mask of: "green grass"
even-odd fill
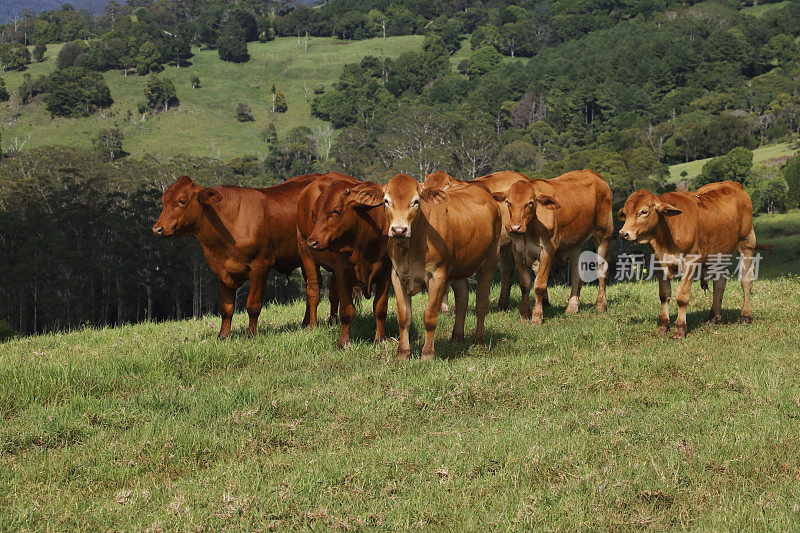
[[[784,214],[761,214],[753,220],[758,243],[771,246],[772,250],[758,251],[762,255],[760,276],[775,277],[788,273],[800,275],[800,210],[793,210]]]
[[[800,278],[784,277],[756,282],[753,295],[755,322],[749,327],[736,325],[742,290],[731,282],[724,305],[724,325],[705,325],[711,297],[695,287],[689,311],[690,334],[684,342],[655,334],[658,300],[656,283],[618,284],[609,287],[609,312],[598,316],[590,306],[597,288],[585,287],[580,315],[563,316],[567,287],[553,287],[544,325],[519,324],[517,312],[490,312],[485,349],[448,341],[453,315],[441,316],[437,337],[438,361],[394,363],[395,340],[373,347],[368,301],[355,319],[353,348],[336,351],[336,326],[301,332],[302,303],[268,306],[262,314],[258,338],[244,337],[245,316],[236,315],[232,339],[222,344],[215,339],[219,318],[97,329],[17,339],[0,344],[0,530],[120,530],[346,528],[466,530],[684,528],[715,530],[794,530],[800,525],[800,368],[797,363],[800,311]],[[419,353],[423,296],[414,297],[413,351]],[[393,301],[388,326],[390,336],[397,332]],[[466,330],[475,329],[471,306]]]
[[[773,160],[777,160],[797,153],[797,143],[793,141],[771,145],[763,146],[753,150],[754,159],[754,163],[767,163]],[[669,182],[676,183],[684,179],[690,180],[701,172],[704,164],[713,158],[706,158],[670,166],[670,175]],[[687,172],[687,176],[680,176],[683,171]]]
[[[0,104],[0,120],[5,126],[2,140],[6,146],[15,137],[21,141],[31,134],[25,148],[50,145],[89,146],[91,137],[100,129],[118,125],[125,134],[124,149],[134,156],[188,154],[226,158],[248,154],[265,155],[267,147],[259,135],[268,121],[274,121],[280,133],[297,126],[315,127],[322,122],[311,117],[310,108],[314,84],[323,83],[328,90],[337,79],[344,64],[358,61],[366,55],[395,57],[406,51],[420,50],[423,36],[404,36],[351,42],[328,38],[311,38],[306,53],[295,38],[278,38],[271,43],[249,43],[250,62],[238,65],[221,61],[216,50],[196,50],[191,65],[183,68],[167,67],[159,76],[173,80],[181,103],[179,107],[151,118],[138,128],[127,120],[127,110],[133,110],[135,119],[137,103],[143,101],[146,77],[122,75],[120,71],[107,72],[105,76],[115,102],[111,109],[85,118],[51,119],[41,100],[20,108],[12,103]],[[34,78],[53,71],[60,45],[48,46],[45,62],[31,65],[27,70]],[[283,114],[272,114],[270,89],[273,83],[287,97],[288,111]],[[255,122],[241,123],[237,121],[234,109],[238,102],[250,103],[255,116]],[[4,75],[9,91],[15,93],[22,80],[23,73],[11,72]],[[192,91],[190,81],[192,74],[200,78],[202,87]],[[309,102],[305,103],[304,82],[311,90]]]
[[[775,3],[770,3],[762,4],[755,6],[746,7],[742,9],[742,12],[759,18],[764,16],[767,12],[787,6],[790,2],[787,0]]]

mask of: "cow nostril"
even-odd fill
[[[154,227],[153,230],[154,233],[160,235],[162,232],[163,234],[163,226],[157,226],[159,227]]]
[[[315,249],[318,248],[319,244],[320,243],[316,240],[315,240],[311,242],[311,248]]]

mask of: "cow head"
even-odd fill
[[[388,223],[388,236],[400,242],[411,237],[413,225],[419,215],[420,203],[437,204],[446,201],[449,197],[448,193],[439,189],[425,188],[411,176],[407,174],[398,174],[389,181],[384,187],[374,184],[367,184],[355,195],[358,202],[366,206],[384,205]]]
[[[459,183],[448,174],[439,170],[437,170],[427,175],[422,185],[423,189],[434,189],[445,190],[452,186]]]
[[[326,250],[336,241],[356,226],[358,214],[356,210],[364,205],[357,199],[361,190],[372,186],[380,187],[373,183],[366,183],[354,185],[350,182],[338,181],[333,183],[318,196],[312,208],[311,216],[314,226],[306,241],[310,248],[321,251]]]
[[[182,176],[162,194],[162,211],[157,221],[153,227],[153,232],[160,237],[181,236],[189,235],[196,231],[203,213],[204,206],[214,204],[222,200],[222,196],[217,190],[196,185],[188,176]]]
[[[534,182],[524,181],[517,181],[504,193],[492,193],[495,201],[507,203],[509,213],[509,219],[506,229],[510,234],[520,234],[526,232],[529,224],[536,218],[537,209],[544,209],[555,210],[561,207],[558,201],[552,195],[542,191],[537,191]]]
[[[630,195],[618,213],[618,217],[624,224],[619,233],[621,237],[627,240],[642,243],[647,243],[654,237],[654,233],[661,218],[679,215],[682,211],[667,203],[663,202],[656,196],[649,191],[642,189]]]

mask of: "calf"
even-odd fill
[[[354,178],[342,174],[330,173],[331,179],[321,178],[308,185],[300,195],[297,213],[297,236],[300,253],[307,276],[307,300],[311,315],[311,326],[316,325],[316,308],[319,301],[318,279],[320,266],[334,272],[335,283],[331,290],[338,290],[341,327],[338,347],[342,348],[349,343],[349,330],[355,311],[353,303],[353,289],[358,286],[367,298],[371,296],[373,282],[376,286],[373,307],[376,322],[375,341],[384,341],[391,265],[387,249],[388,242],[386,216],[382,206],[366,207],[355,201],[355,196],[363,184]]]
[[[489,193],[481,187],[455,186],[446,191],[424,187],[408,174],[398,174],[383,187],[367,183],[355,193],[357,202],[366,206],[377,206],[383,204],[388,221],[390,242],[388,249],[392,264],[392,281],[398,305],[399,342],[397,356],[400,360],[410,357],[409,329],[411,321],[411,296],[427,287],[428,300],[424,315],[425,340],[422,352],[422,359],[432,359],[434,355],[434,336],[441,302],[449,284],[453,286],[455,297],[455,323],[452,334],[454,340],[462,340],[468,296],[466,278],[477,272],[476,327],[474,342],[481,345],[484,341],[484,321],[488,306],[491,280],[497,264],[498,244],[501,228],[501,213]]]
[[[689,301],[692,282],[699,267],[703,273],[711,263],[720,260],[719,254],[732,254],[736,249],[741,257],[741,282],[744,294],[739,323],[748,324],[752,321],[750,295],[754,274],[752,257],[757,246],[752,221],[752,206],[750,197],[739,183],[726,181],[706,185],[695,192],[671,192],[657,196],[646,190],[640,190],[630,195],[618,213],[619,219],[625,223],[619,233],[624,239],[650,245],[661,271],[658,277],[661,310],[658,321],[659,330],[665,333],[670,330],[669,303],[671,295],[671,281],[680,270],[681,278],[676,297],[678,311],[673,338],[684,338],[686,334],[686,307]],[[724,275],[713,281],[713,301],[709,319],[712,324],[718,322],[721,317],[721,305],[726,282]]]
[[[578,312],[580,291],[582,283],[579,273],[579,257],[584,243],[592,236],[596,238],[599,256],[608,264],[608,250],[613,232],[613,225],[610,187],[600,175],[588,170],[567,173],[547,181],[541,180],[515,182],[506,193],[497,193],[493,195],[497,201],[506,203],[510,214],[507,229],[521,264],[519,268],[520,286],[522,290],[521,318],[530,317],[532,323],[541,323],[543,319],[543,306],[547,291],[548,274],[554,259],[568,257],[570,261],[571,293],[566,310],[567,314]],[[599,289],[596,304],[597,311],[604,312],[606,308],[606,283],[607,269],[599,271]],[[530,308],[530,268],[538,258],[539,264],[534,283],[535,303],[532,314]]]
[[[423,184],[423,188],[429,188],[445,190],[459,184],[469,184],[482,187],[490,193],[505,193],[514,182],[521,181],[530,181],[527,176],[518,172],[508,171],[497,172],[468,181],[456,180],[446,173],[441,171],[435,171],[427,176]],[[511,240],[506,229],[508,221],[508,210],[504,203],[499,206],[503,223],[500,238],[499,258],[498,262],[501,279],[501,288],[498,303],[498,310],[507,310],[509,305],[509,299],[515,261]]]
[[[218,279],[220,291],[222,323],[218,338],[225,339],[230,335],[232,316],[234,312],[236,290],[246,281],[251,281],[246,306],[249,317],[248,335],[255,335],[262,303],[263,291],[269,271],[275,269],[287,275],[300,265],[296,236],[296,215],[297,199],[304,188],[318,178],[317,174],[296,177],[278,185],[264,189],[229,186],[205,187],[196,184],[187,176],[182,176],[162,194],[163,209],[152,231],[160,237],[178,237],[193,236],[200,245],[210,268]]]

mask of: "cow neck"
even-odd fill
[[[382,205],[362,212],[357,212],[357,222],[352,239],[353,245],[349,251],[349,262],[354,268],[357,279],[368,292],[374,277],[382,266],[382,259],[387,254],[386,245],[382,246],[383,230],[371,215],[372,209],[384,209]]]
[[[650,239],[649,244],[658,258],[666,254],[675,249],[676,246],[668,223],[662,215],[659,215],[659,219],[654,237]]]
[[[208,247],[221,244],[225,246],[235,246],[235,240],[229,231],[226,227],[224,222],[217,211],[211,206],[203,206],[203,216],[198,228],[194,236],[203,247]],[[231,198],[229,195],[225,200],[229,202]]]

